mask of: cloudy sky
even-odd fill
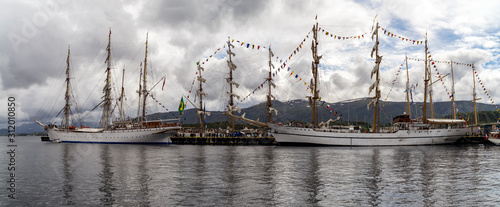
[[[114,98],[121,87],[122,68],[125,68],[126,114],[133,118],[137,113],[137,91],[141,63],[144,59],[146,33],[149,33],[148,70],[148,85],[160,82],[152,92],[158,101],[171,111],[175,111],[182,95],[189,96],[194,102],[196,86],[192,86],[198,62],[205,67],[206,110],[223,110],[227,102],[227,51],[226,41],[233,40],[235,56],[233,60],[238,67],[234,78],[241,86],[234,91],[241,97],[238,106],[246,107],[265,100],[264,90],[258,88],[266,77],[268,69],[269,45],[275,56],[271,59],[274,65],[275,97],[280,100],[303,99],[308,95],[307,86],[311,78],[311,32],[316,16],[319,24],[319,54],[323,55],[320,66],[320,97],[329,103],[370,96],[368,88],[372,82],[369,75],[375,60],[369,56],[374,43],[370,38],[375,15],[380,27],[380,53],[383,57],[381,75],[382,101],[404,101],[405,71],[400,69],[405,57],[420,59],[425,57],[424,47],[411,41],[423,41],[427,32],[429,53],[434,61],[451,61],[468,64],[474,63],[477,71],[476,82],[481,103],[500,101],[500,93],[494,90],[500,87],[499,55],[500,33],[500,1],[414,1],[378,0],[370,1],[354,0],[315,1],[275,0],[252,1],[234,0],[196,1],[192,0],[176,1],[32,1],[1,1],[0,36],[0,102],[6,103],[9,96],[16,97],[17,122],[29,122],[36,117],[44,121],[57,121],[54,117],[64,105],[64,84],[68,44],[71,48],[71,83],[74,111],[86,120],[97,119],[100,112],[88,112],[100,102],[104,80],[106,49],[110,27],[112,32],[111,38]],[[472,67],[454,64],[455,96],[457,100],[470,100],[472,96]],[[423,101],[423,61],[409,60],[410,85],[420,84],[414,91],[414,101]],[[433,86],[434,101],[450,101],[447,91],[451,93],[451,74]],[[450,64],[436,63],[436,68],[432,68],[434,79],[450,72]],[[0,128],[6,128],[7,106],[0,107]],[[148,113],[166,111],[151,99],[148,103]],[[161,90],[164,75],[166,79],[165,88]],[[286,67],[280,68],[286,60]]]

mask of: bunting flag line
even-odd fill
[[[386,101],[388,98],[393,89],[394,86],[398,78],[401,73],[402,68],[404,64],[406,61],[405,59],[398,69],[394,79],[392,82],[391,87],[388,93],[386,98],[384,100]]]
[[[264,49],[267,47],[263,46],[257,45],[242,41],[233,39],[231,39],[231,42],[234,43],[234,42],[239,43],[234,45],[236,45],[247,48],[252,49],[260,50],[262,47],[262,51],[266,51]]]
[[[407,38],[400,35],[395,35],[397,34],[392,33],[385,29],[379,26],[379,27],[383,32],[384,30],[383,34],[386,35],[390,37],[397,38],[403,41],[404,42],[406,42],[418,45],[423,45],[424,41],[420,41]]]
[[[428,59],[430,63],[430,67],[434,68],[435,72],[435,76],[437,76],[439,82],[440,80],[444,88],[446,93],[450,100],[451,102],[452,96],[453,98],[452,92],[448,91],[448,89],[444,83],[443,79],[440,72],[439,72],[437,67],[435,63],[436,63],[433,59],[431,53],[430,55],[430,51],[428,51]]]
[[[472,65],[473,64],[465,63],[453,62],[453,64],[458,65],[466,66],[471,67]],[[451,64],[451,61],[435,61],[433,62],[438,63]],[[409,60],[420,61],[425,61],[425,59],[413,58],[408,58]]]
[[[293,57],[299,54],[299,52],[303,50],[303,46],[306,41],[309,37],[312,30],[308,32],[306,36],[300,43],[291,53],[288,57],[288,58],[284,60],[280,60],[281,65],[273,72],[273,76],[277,75],[279,71],[280,72],[284,71],[288,71],[288,77],[297,79],[296,83],[303,83],[305,87],[306,86],[307,86],[306,91],[309,91],[310,87],[308,83],[304,81],[305,79],[296,74],[293,70],[290,72],[291,68],[289,66],[287,69],[287,64],[291,61]],[[318,30],[328,36],[341,40],[354,39],[358,39],[365,38],[365,36],[370,32],[365,32],[365,33],[353,36],[342,36],[333,34],[328,31],[326,31],[320,27],[318,27]],[[278,59],[277,57],[276,62]]]
[[[263,82],[256,88],[242,99],[241,99],[239,103],[243,102],[244,101],[248,98],[258,90],[262,89],[264,88],[264,84],[268,81],[267,79]]]
[[[453,64],[457,65],[461,65],[465,66],[472,67],[472,64],[465,63],[453,62]],[[449,64],[452,62],[450,61],[435,61],[435,63],[442,63]]]
[[[287,70],[287,67],[288,61],[291,61],[292,57],[299,54],[300,51],[302,51],[303,46],[305,42],[309,37],[312,30],[310,30],[297,47],[293,50],[287,60],[279,59],[279,57],[276,57],[276,63],[279,60],[280,66],[274,69],[275,71],[272,72],[272,76],[275,77],[279,72],[286,71],[290,71],[291,69],[289,66]],[[260,48],[265,49],[266,47],[243,42],[238,40],[233,39],[230,41],[235,42],[240,44],[235,44],[240,46],[259,50]],[[262,89],[264,84],[268,81],[266,80],[262,83],[250,93],[238,102],[238,104],[246,100],[258,90]],[[305,80],[297,74],[293,75],[294,71],[293,70],[289,73],[288,74],[290,78],[293,78],[297,79],[299,80],[295,83],[298,83],[302,81]],[[304,87],[308,84],[304,81]],[[308,86],[306,90],[307,91],[310,87]]]
[[[206,63],[219,52],[221,51],[221,49],[225,48],[226,44],[225,42],[222,47],[219,47],[216,51],[215,49],[214,53],[207,58],[201,59],[201,60],[197,62],[196,61],[196,65],[200,65],[200,61],[202,65],[204,65]]]
[[[485,85],[483,80],[481,80],[477,71],[474,71],[474,76],[477,78],[478,82],[481,86],[480,91],[482,88],[483,95],[484,93],[487,98],[488,96],[488,102],[495,106],[496,110],[496,111],[500,113],[500,109],[498,107],[495,103],[487,89]],[[500,118],[499,119],[500,121]]]
[[[465,120],[461,113],[459,111],[458,113],[458,108],[457,111],[457,115],[459,115],[460,119]],[[466,125],[468,125],[469,119],[468,117],[465,124]]]
[[[408,60],[421,61],[425,61],[425,59],[413,58],[408,58]]]
[[[430,67],[434,68],[436,75],[439,80],[437,81],[441,81],[446,93],[450,100],[452,99],[453,95],[453,93],[449,91],[448,90],[448,89],[444,83],[443,79],[437,68],[436,63],[444,63],[449,64],[452,62],[450,61],[437,61],[433,60],[432,56],[430,53],[430,51],[428,51],[428,58],[430,62]],[[425,59],[409,58],[407,59],[418,61],[425,61]],[[472,64],[460,63],[456,63],[457,65],[472,66]]]
[[[280,66],[274,69],[273,73],[272,71],[272,76],[274,77],[283,71],[288,72],[288,77],[297,79],[296,83],[298,83],[302,81],[305,80],[296,73],[289,67],[287,67],[287,65],[295,55],[298,55],[300,51],[302,51],[303,46],[306,41],[309,37],[310,34],[312,30],[310,30],[307,34],[306,36],[294,50],[288,58],[289,59],[282,60],[284,59],[275,58],[277,63],[279,59]],[[256,92],[257,90],[262,89],[263,84],[267,82],[267,80],[266,80],[258,87],[253,90],[253,91],[240,101],[241,102],[245,100],[250,96]],[[304,87],[308,84],[304,81]],[[306,91],[309,90],[309,85],[306,90]]]
[[[434,68],[435,72],[436,72],[435,76],[437,76],[441,82],[448,96],[450,100],[450,102],[453,96],[452,92],[448,91],[447,87],[444,84],[443,78],[441,76],[436,65],[436,61],[434,61],[430,52],[429,50],[428,52],[428,59],[430,63],[430,67]],[[460,113],[458,113],[461,119],[464,120],[465,120]],[[466,124],[468,124],[468,120],[467,119]],[[471,66],[473,65],[471,64],[467,64]],[[442,61],[443,63],[447,61]],[[455,109],[458,111],[458,108]]]
[[[203,59],[197,62],[196,63],[197,66],[201,64],[201,65],[205,65],[203,64],[208,63],[208,61],[223,49],[225,48],[226,44],[225,42],[222,47],[220,47],[214,51],[214,53],[206,58]],[[195,72],[195,77],[194,77],[190,87],[189,93],[188,93],[187,97],[188,99],[193,90],[193,87],[196,81],[198,73],[198,71]]]
[[[246,42],[234,39],[231,39],[231,42],[241,47],[263,51],[267,48],[267,47]],[[278,71],[274,71],[272,75],[275,76],[285,67],[286,67],[287,61],[283,61],[281,58],[279,61],[279,57],[276,57],[276,62],[280,61],[281,66],[276,70]],[[204,60],[201,60],[196,63],[196,65],[203,65],[206,63],[222,49],[218,48],[214,53]],[[247,96],[240,100],[240,102],[242,102],[247,99],[250,95],[254,94],[259,89],[263,88],[263,84],[267,82],[267,80],[266,80],[256,88],[249,94]],[[302,47],[302,46],[307,38],[308,38],[311,31],[307,34],[307,35],[296,49],[295,51],[291,54],[296,55]],[[194,84],[195,84],[198,73],[199,72],[196,72],[189,91],[189,96],[188,94],[187,99],[193,91]],[[292,55],[288,58],[291,59]],[[225,48],[225,45],[221,48]]]
[[[193,87],[198,76],[197,77],[198,72],[198,70],[195,74],[195,76],[192,81],[189,92],[188,93],[187,98],[189,98],[191,93],[192,93],[193,89]]]
[[[281,66],[274,70],[277,70],[273,73],[275,74],[278,75],[278,72],[285,71],[290,71],[291,69],[289,66],[287,69],[287,65],[288,61],[291,61],[292,57],[293,57],[299,54],[300,51],[304,51],[302,49],[304,44],[309,37],[312,30],[310,30],[307,34],[306,36],[299,44],[291,53],[288,57],[289,58],[284,60],[280,60]],[[292,76],[294,72],[293,69],[291,73],[289,73],[289,77],[292,77],[298,79],[297,83],[304,79],[296,74],[295,76]],[[307,85],[307,83],[303,82],[306,83],[303,85]]]
[[[218,48],[218,49],[214,51],[214,53],[207,58],[205,58],[197,62],[196,63],[197,66],[201,64],[202,65],[204,65],[206,63],[219,52],[221,51],[221,49],[225,48],[226,45],[225,42],[223,46]],[[188,93],[187,97],[188,99],[191,93],[192,93],[194,84],[197,78],[198,71],[196,71],[195,76],[193,79],[192,83],[190,87],[189,93]]]
[[[341,40],[358,39],[365,38],[365,34],[366,35],[370,32],[366,32],[362,34],[358,35],[350,36],[346,36],[336,35],[323,29],[320,28],[322,27],[318,27],[318,31],[319,31],[326,35],[327,36],[331,37],[337,40]]]
[[[148,94],[155,102],[163,108],[169,113],[173,115],[175,118],[180,118],[178,117],[173,113],[170,111],[155,98],[152,94]]]

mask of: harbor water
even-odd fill
[[[168,145],[81,144],[40,142],[40,137],[17,137],[15,151],[15,199],[9,198],[10,174],[8,167],[10,161],[7,137],[0,137],[3,151],[1,158],[0,206],[99,206],[103,205],[120,206],[309,206],[494,206],[500,204],[500,147],[486,144],[395,147],[320,147]]]

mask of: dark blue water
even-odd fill
[[[7,171],[8,159],[6,137],[0,137],[2,148],[1,165],[0,206],[61,206],[68,205],[83,206],[243,206],[402,206],[496,206],[500,204],[500,147],[487,145],[394,147],[358,148],[320,147],[242,146],[188,146],[111,145],[91,144],[66,144],[41,142],[39,137],[18,137],[16,152],[16,199],[8,198],[8,176]]]

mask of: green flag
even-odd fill
[[[181,116],[184,110],[185,106],[185,104],[182,96],[180,103],[179,104],[178,110],[180,114]]]

